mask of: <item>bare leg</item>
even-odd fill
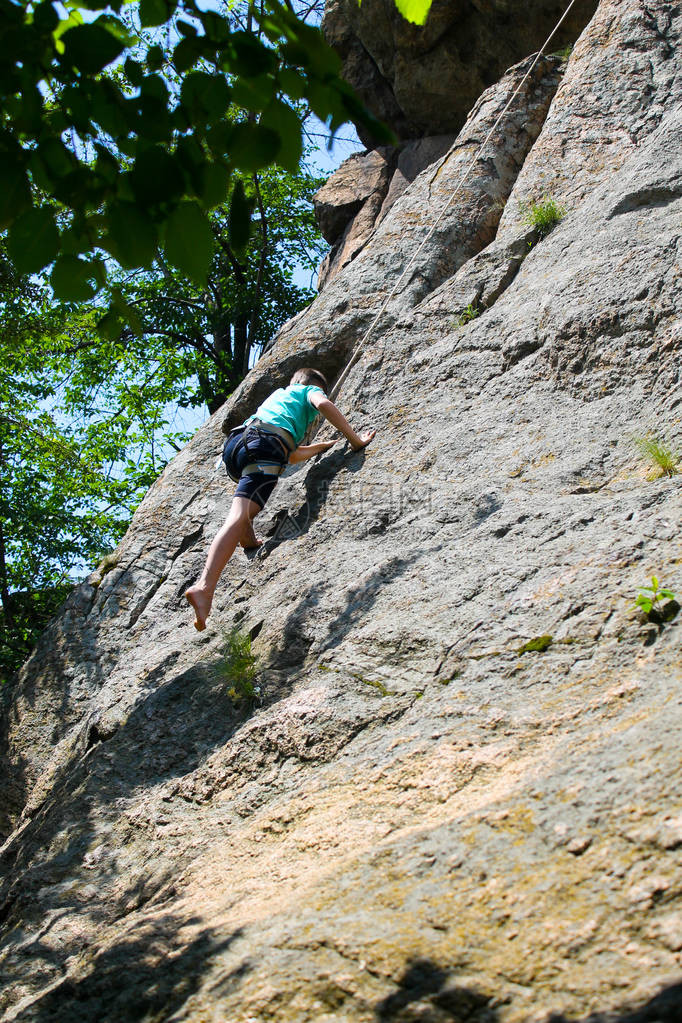
[[[251,508],[249,512],[249,518],[248,522],[244,527],[240,541],[241,547],[246,551],[251,551],[257,549],[262,546],[263,541],[256,538],[253,528],[253,518],[261,511],[260,507],[254,502],[250,502]]]
[[[185,597],[192,606],[195,613],[194,627],[200,632],[206,628],[206,619],[210,612],[215,589],[221,574],[235,550],[246,530],[252,529],[251,521],[261,509],[256,503],[241,497],[235,497],[226,520],[211,544],[203,571],[198,581],[185,592]]]

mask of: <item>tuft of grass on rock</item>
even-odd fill
[[[550,635],[542,635],[531,639],[518,649],[517,653],[520,656],[528,652],[544,652],[552,643],[554,638]]]
[[[664,476],[672,477],[680,472],[681,456],[673,452],[667,443],[652,434],[647,436],[634,438],[634,444],[645,458],[652,463],[652,470],[647,478],[651,481],[658,479]]]
[[[569,44],[549,55],[561,59],[565,63],[567,63],[572,53],[574,47],[573,44]]]
[[[251,651],[251,636],[247,633],[242,633],[235,627],[225,633],[222,654],[214,670],[228,687],[228,695],[235,706],[251,709],[260,701],[260,689],[256,684],[256,658]]]
[[[467,323],[480,316],[482,311],[481,308],[473,303],[470,303],[464,308],[456,318],[454,322],[455,327],[461,327],[467,324]]]
[[[89,578],[89,583],[96,588],[100,586],[105,576],[118,566],[118,556],[117,552],[112,552],[103,556],[98,563],[94,571]]]
[[[520,204],[520,211],[522,215],[523,222],[534,229],[538,233],[539,239],[545,238],[566,215],[566,209],[549,196],[538,201],[530,200],[529,202]]]

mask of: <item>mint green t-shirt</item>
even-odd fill
[[[315,385],[297,385],[277,389],[260,405],[255,414],[245,421],[247,425],[254,418],[286,430],[292,435],[296,444],[300,444],[306,432],[319,413],[308,397],[314,392],[324,393],[323,389]]]

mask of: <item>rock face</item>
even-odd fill
[[[327,0],[322,27],[329,42],[342,56],[344,77],[356,88],[366,104],[403,139],[458,132],[479,95],[498,80],[506,68],[542,46],[568,6],[568,0],[527,0],[510,4],[509,0],[434,0],[426,24],[422,29],[410,24],[399,14],[392,0]],[[597,0],[577,0],[551,43],[554,52],[574,42],[596,9]],[[364,137],[365,144],[371,146],[372,138]]]
[[[368,242],[375,228],[387,214],[395,202],[420,173],[445,155],[455,141],[451,135],[418,139],[395,148],[387,147],[350,156],[314,196],[314,208],[320,231],[333,246],[322,262],[318,277],[318,291],[350,263]]]
[[[314,209],[319,228],[325,238],[333,247],[324,259],[318,275],[318,290],[356,256],[368,240],[378,219],[388,191],[398,152],[388,146],[381,149],[351,156],[314,196]]]
[[[260,519],[268,542],[253,561],[237,555],[229,565],[206,634],[195,635],[181,592],[196,575],[230,498],[224,478],[213,470],[223,419],[233,423],[301,363],[338,374],[527,66],[514,68],[478,100],[451,154],[426,169],[403,191],[359,253],[290,324],[226,406],[201,429],[145,497],[110,569],[77,589],[26,665],[2,729],[6,843],[2,850],[2,1008],[7,1022],[175,1020],[528,1023],[680,1021],[682,1002],[682,766],[681,615],[659,626],[641,621],[632,600],[653,574],[681,593],[682,476],[654,479],[631,440],[652,430],[682,448],[682,12],[665,0],[603,0],[564,71],[548,60],[519,98],[365,347],[338,400],[356,426],[376,425],[378,437],[363,455],[340,450],[288,472]],[[235,625],[252,635],[262,702],[252,710],[234,705],[225,632]],[[543,241],[519,213],[536,188],[550,189],[567,214]]]

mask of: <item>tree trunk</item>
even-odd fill
[[[11,594],[9,590],[4,532],[2,526],[2,522],[0,519],[0,598],[2,602],[4,625],[12,634],[16,634],[16,624],[14,616],[14,602]]]

